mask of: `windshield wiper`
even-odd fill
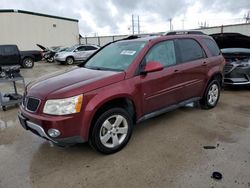
[[[100,67],[87,67],[85,66],[84,68],[96,70],[100,70],[109,71],[124,71],[121,69],[115,69]]]

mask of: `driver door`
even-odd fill
[[[183,88],[181,81],[180,69],[179,71],[178,68],[175,50],[175,45],[173,40],[169,40],[158,43],[152,47],[145,57],[144,62],[147,63],[152,61],[156,61],[160,63],[164,66],[164,70],[148,73],[145,75],[141,75],[141,84],[143,99],[142,104],[143,102],[143,114],[147,114],[161,109],[177,103],[182,100],[181,95]]]
[[[78,47],[75,51],[75,60],[79,61],[83,59],[84,54],[86,51],[85,50],[85,46],[82,46]]]

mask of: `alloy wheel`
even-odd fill
[[[114,148],[122,144],[126,137],[128,133],[128,123],[126,119],[126,118],[121,115],[112,115],[104,121],[101,127],[100,132],[100,140],[103,145],[108,148]]]
[[[216,103],[218,99],[219,93],[219,89],[217,84],[213,84],[213,86],[212,84],[208,92],[208,103],[212,106],[214,106]]]

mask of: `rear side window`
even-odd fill
[[[210,39],[205,38],[207,39],[202,39],[204,43],[205,43],[209,50],[212,55],[213,56],[217,56],[221,54],[220,50],[215,42],[216,41],[214,41]]]
[[[3,54],[8,55],[12,55],[16,53],[16,48],[13,46],[7,46],[3,47],[2,51],[3,49]]]
[[[181,62],[185,62],[197,60],[205,57],[205,55],[204,51],[198,42],[193,39],[178,39],[177,41],[181,56]]]
[[[170,66],[176,64],[175,48],[174,43],[173,41],[165,41],[160,43],[159,43],[152,47],[148,54],[146,56],[146,62],[155,61],[159,62],[160,63],[165,67]]]
[[[85,49],[88,51],[92,50],[96,50],[98,48],[91,46],[85,46]]]

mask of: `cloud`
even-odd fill
[[[141,20],[141,24],[148,28],[153,32],[153,24],[157,23],[158,25],[162,24],[166,25],[169,18],[173,18],[180,17],[184,15],[192,17],[192,12],[190,15],[186,15],[190,7],[199,2],[201,6],[200,5],[199,13],[208,12],[216,14],[218,12],[228,12],[234,14],[238,17],[237,13],[247,9],[250,5],[250,0],[240,0],[236,1],[232,0],[223,1],[219,0],[176,0],[172,1],[160,0],[153,2],[150,0],[108,0],[104,1],[100,0],[94,0],[90,1],[84,0],[70,0],[72,1],[64,0],[45,0],[41,1],[33,0],[1,0],[0,9],[18,9],[37,12],[54,15],[79,19],[79,23],[80,33],[84,35],[89,34],[97,33],[101,35],[106,34],[122,34],[127,32],[127,28],[131,25],[131,14],[140,15]],[[164,30],[164,27],[160,28]],[[197,22],[198,20],[193,21]]]
[[[238,13],[242,11],[243,10],[249,10],[250,6],[250,1],[248,0],[236,0],[238,1],[232,0],[223,1],[221,0],[200,0],[200,1],[203,6],[202,8],[208,10],[210,10],[212,12],[225,11],[233,13]]]

